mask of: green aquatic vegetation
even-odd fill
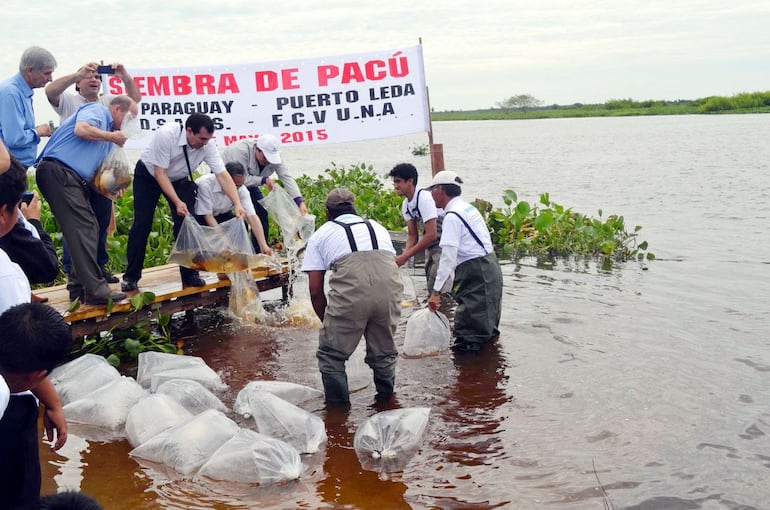
[[[411,146],[411,151],[412,155],[419,156],[423,156],[428,154],[429,152],[429,148],[428,144],[415,144]]]
[[[516,255],[543,255],[554,256],[579,255],[600,256],[618,261],[633,259],[654,259],[654,254],[648,251],[647,243],[637,238],[642,226],[635,226],[632,232],[626,231],[624,216],[612,215],[605,218],[599,209],[597,219],[575,211],[551,200],[549,193],[543,193],[538,204],[521,201],[513,190],[505,190],[503,194],[504,208],[495,208],[487,200],[477,199],[475,203],[487,222],[496,248],[505,254]],[[386,188],[387,174],[379,175],[372,166],[361,163],[346,167],[333,163],[315,178],[304,175],[297,178],[309,211],[316,216],[316,229],[326,221],[324,204],[326,196],[332,188],[343,186],[351,190],[356,197],[356,209],[362,216],[374,219],[391,231],[400,231],[406,227],[401,212],[402,197]],[[108,239],[109,267],[114,272],[122,272],[126,266],[126,250],[128,233],[133,219],[133,192],[129,189],[115,203],[116,230]],[[162,199],[155,211],[152,233],[148,241],[145,268],[166,264],[174,243],[170,210]],[[45,229],[51,234],[61,256],[61,235],[48,207],[44,204],[41,220]],[[280,228],[272,223],[271,232],[280,232]],[[61,276],[57,283],[64,282]]]
[[[326,221],[325,210],[325,200],[329,191],[337,187],[346,187],[356,196],[355,206],[357,211],[361,216],[374,219],[389,230],[400,230],[406,227],[401,212],[401,205],[402,199],[392,190],[385,189],[385,180],[376,173],[371,166],[361,163],[348,167],[338,166],[333,162],[319,177],[313,178],[304,175],[296,179],[301,189],[310,213],[316,215],[316,228]]]
[[[182,353],[180,348],[174,344],[171,338],[170,323],[171,315],[151,310],[145,316],[130,327],[122,327],[114,326],[108,330],[84,336],[81,345],[72,353],[77,356],[88,353],[104,356],[111,365],[118,366],[126,359],[136,359],[141,352],[148,351],[158,351],[168,353]],[[152,292],[140,292],[131,298],[131,315],[138,314],[154,302],[155,296]],[[74,309],[78,307],[73,303]]]
[[[540,197],[540,204],[531,205],[525,201],[520,201],[514,190],[505,190],[502,197],[506,207],[495,209],[489,201],[477,199],[475,204],[486,221],[491,233],[493,243],[507,255],[545,255],[549,256],[590,255],[620,261],[635,259],[654,259],[654,254],[648,251],[648,242],[638,240],[638,233],[642,227],[637,225],[632,232],[627,232],[623,216],[611,215],[604,219],[602,210],[598,210],[598,218],[593,218],[565,207],[551,200],[549,193],[543,193]]]

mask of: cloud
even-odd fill
[[[551,0],[545,3],[528,0],[445,1],[437,3],[407,1],[333,0],[324,2],[295,0],[266,4],[249,0],[227,0],[197,4],[143,0],[132,2],[73,0],[67,2],[6,0],[4,11],[14,13],[4,28],[4,50],[0,58],[0,78],[14,74],[22,49],[34,43],[52,50],[60,63],[58,74],[71,72],[89,60],[121,61],[128,67],[198,66],[202,65],[290,59],[367,51],[412,45],[422,38],[431,103],[437,109],[485,108],[518,92],[531,94],[547,103],[602,102],[615,97],[654,98],[692,98],[750,90],[765,90],[770,82],[770,50],[765,33],[770,22],[770,2],[749,0],[733,3],[711,0],[682,0],[675,2],[631,0]]]

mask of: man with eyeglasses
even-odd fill
[[[98,102],[107,107],[115,96],[107,94],[100,95],[102,84],[102,76],[97,71],[98,63],[92,62],[86,64],[75,72],[58,78],[47,85],[45,91],[49,102],[60,117],[60,124],[77,111],[79,107],[88,102]],[[109,260],[106,242],[109,227],[114,217],[112,200],[98,193],[90,193],[89,200],[97,219],[99,230],[99,242],[97,246],[97,262],[106,281],[111,284],[120,281],[105,267]],[[135,81],[122,64],[114,62],[111,66],[115,76],[123,82],[127,96],[139,103],[141,99],[141,93]],[[62,262],[65,273],[69,274],[72,266],[69,251],[67,244],[63,242],[63,251]],[[65,91],[74,83],[75,93]]]
[[[152,227],[154,213],[161,194],[165,196],[170,208],[173,221],[173,236],[177,238],[185,216],[194,213],[197,188],[192,174],[204,161],[216,176],[218,182],[225,194],[234,203],[234,216],[244,218],[246,214],[239,197],[237,189],[213,141],[215,126],[210,116],[200,113],[193,113],[186,120],[184,126],[171,121],[158,129],[136,164],[133,182],[134,210],[134,220],[128,236],[127,255],[128,264],[120,286],[123,291],[136,291],[142,274],[148,240]],[[196,270],[180,266],[180,273],[183,286],[201,287],[207,285]]]

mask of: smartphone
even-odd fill
[[[33,198],[33,192],[24,192],[22,195],[22,201],[28,205],[29,205],[31,201]]]
[[[97,73],[102,74],[114,74],[115,71],[113,67],[109,65],[99,65],[97,68]]]

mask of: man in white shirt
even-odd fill
[[[232,211],[234,204],[224,192],[215,174],[207,174],[200,177],[195,181],[198,187],[198,194],[195,206],[195,213],[199,220],[211,227],[215,227],[220,223],[234,218]],[[248,190],[243,186],[245,178],[245,168],[238,162],[228,162],[225,166],[238,190],[238,194],[246,214],[246,219],[251,228],[252,234],[259,246],[261,253],[272,256],[272,250],[268,245],[260,222],[251,200]]]
[[[400,303],[403,287],[395,260],[395,251],[388,231],[376,222],[363,219],[355,213],[353,193],[344,188],[335,188],[325,198],[327,221],[309,238],[301,270],[307,273],[312,307],[323,324],[319,334],[318,363],[322,377],[327,404],[349,404],[349,396],[345,362],[353,354],[363,334],[367,348],[366,363],[372,368],[378,400],[388,400],[393,395],[395,380],[395,368],[398,354],[394,341],[394,335],[401,310]],[[331,270],[328,299],[324,292],[324,275]]]
[[[439,242],[441,220],[432,196],[429,191],[417,187],[418,175],[416,168],[407,162],[395,166],[389,174],[393,179],[394,188],[397,194],[404,197],[402,204],[402,213],[407,225],[407,241],[403,252],[396,258],[396,262],[399,267],[404,265],[410,258],[419,253],[427,250],[424,267],[426,276],[428,292],[432,289],[435,281],[437,268],[441,253]],[[419,234],[420,229],[424,230],[421,238]]]
[[[234,204],[235,217],[246,217],[236,187],[227,171],[214,141],[210,143],[215,129],[213,121],[207,114],[193,113],[187,119],[184,126],[174,123],[165,125],[156,131],[154,137],[137,162],[133,182],[134,208],[134,220],[128,236],[127,256],[128,264],[121,285],[123,291],[137,291],[143,267],[147,242],[152,226],[153,217],[160,194],[164,195],[169,204],[174,225],[173,232],[175,239],[178,234],[185,216],[194,212],[195,197],[197,192],[192,173],[204,161],[216,176],[224,192]],[[197,271],[179,266],[183,286],[206,286]]]
[[[308,211],[296,181],[289,173],[287,166],[282,160],[279,148],[280,140],[272,134],[266,133],[261,135],[256,139],[248,139],[240,140],[222,149],[222,157],[225,162],[237,162],[242,164],[247,172],[245,183],[263,227],[266,239],[268,238],[269,230],[268,212],[264,207],[264,198],[260,188],[261,185],[266,185],[269,191],[273,190],[276,182],[269,176],[276,174],[281,181],[287,192],[297,205],[302,215],[306,215]]]
[[[60,124],[77,111],[79,107],[88,102],[99,102],[108,108],[115,95],[104,94],[100,96],[102,85],[102,75],[97,72],[98,63],[92,62],[83,66],[77,71],[54,80],[45,87],[45,92],[49,102],[60,116]],[[111,274],[106,265],[109,260],[106,244],[107,233],[113,217],[113,204],[112,200],[99,193],[89,193],[89,200],[96,216],[99,228],[99,240],[97,248],[97,262],[107,283],[118,283],[118,278]],[[125,94],[133,99],[138,104],[141,100],[141,92],[132,77],[121,63],[114,63],[110,66],[114,75],[122,81],[125,87]],[[65,273],[69,274],[71,270],[71,261],[67,243],[63,242],[62,264]],[[67,92],[66,89],[75,84],[75,92]]]
[[[491,236],[483,218],[476,208],[459,198],[463,181],[455,172],[445,170],[435,174],[429,187],[436,205],[445,211],[440,242],[442,253],[428,306],[433,312],[439,308],[441,290],[449,279],[453,268],[455,273],[452,289],[452,295],[458,304],[454,316],[454,349],[464,351],[478,351],[484,343],[494,341],[499,335],[498,327],[501,315],[502,283],[502,273],[491,242]]]

